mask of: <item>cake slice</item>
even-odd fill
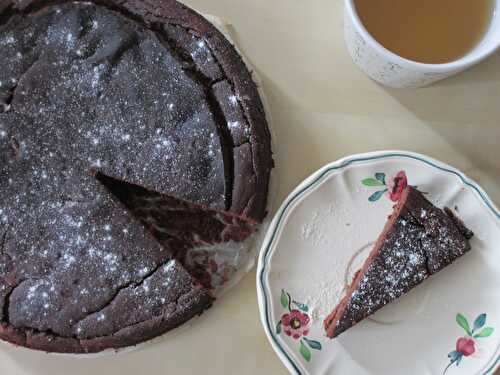
[[[438,272],[471,249],[469,240],[474,235],[448,208],[442,210],[434,206],[415,188],[408,186],[404,191],[401,198],[387,222],[373,249],[362,267],[356,274],[345,295],[333,311],[323,322],[328,337],[333,338],[403,295],[432,275]]]

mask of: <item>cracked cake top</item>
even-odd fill
[[[112,178],[212,209],[231,212],[244,219],[260,221],[265,214],[269,175],[272,165],[269,134],[261,102],[249,72],[232,46],[216,29],[200,16],[175,1],[110,1],[92,2],[36,1],[13,2],[3,1],[0,5],[0,147],[0,335],[9,340],[40,349],[72,352],[93,351],[137,343],[178,325],[210,304],[210,295],[174,258],[175,250],[161,245],[94,175],[95,170]],[[131,304],[140,310],[130,310]]]

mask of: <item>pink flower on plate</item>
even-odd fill
[[[280,304],[288,313],[283,314],[281,318],[276,325],[276,334],[280,335],[282,332],[295,340],[299,346],[299,352],[305,361],[310,362],[313,355],[311,350],[322,351],[322,343],[309,337],[305,337],[309,335],[309,327],[310,319],[308,315],[309,307],[305,304],[292,299],[291,295],[286,290],[281,289]]]
[[[443,373],[444,374],[454,365],[459,366],[464,357],[475,358],[479,358],[485,354],[485,350],[477,343],[484,339],[491,336],[495,330],[494,327],[486,326],[487,317],[486,313],[479,314],[473,322],[469,322],[467,318],[459,312],[456,316],[456,323],[462,328],[466,334],[466,335],[457,339],[455,350],[451,351],[448,355],[449,362]]]
[[[307,336],[309,332],[309,326],[310,319],[308,315],[303,313],[298,310],[291,310],[290,313],[287,313],[282,316],[281,320],[285,334],[294,338],[294,339],[298,339],[302,336]]]
[[[387,185],[389,198],[394,202],[398,202],[401,197],[402,193],[408,184],[407,177],[404,171],[399,171],[394,177],[389,180]]]
[[[475,353],[475,346],[476,344],[474,339],[470,337],[462,337],[457,340],[456,347],[456,351],[460,353],[464,356],[467,357]]]

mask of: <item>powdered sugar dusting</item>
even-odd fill
[[[310,240],[314,245],[318,245],[326,240],[325,235],[321,229],[320,220],[320,214],[316,211],[312,216],[311,220],[303,224],[301,232],[302,238],[305,240]]]
[[[313,291],[308,293],[304,303],[310,308],[310,317],[313,322],[322,322],[325,318],[334,308],[340,300],[344,292],[344,288],[340,287],[343,285],[342,278],[339,274],[338,277],[329,280],[316,283],[311,286]]]

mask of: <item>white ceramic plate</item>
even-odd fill
[[[419,374],[445,374],[454,375],[491,374],[500,362],[500,213],[482,189],[458,170],[425,156],[407,152],[391,151],[350,156],[326,166],[304,181],[286,200],[277,213],[269,229],[260,254],[257,276],[257,285],[262,323],[273,347],[288,369],[295,374]],[[326,338],[321,322],[341,297],[346,282],[362,263],[383,226],[394,202],[385,190],[399,171],[404,171],[410,184],[425,192],[430,200],[439,207],[447,206],[453,209],[476,234],[471,242],[472,251],[401,298],[333,340]]]

